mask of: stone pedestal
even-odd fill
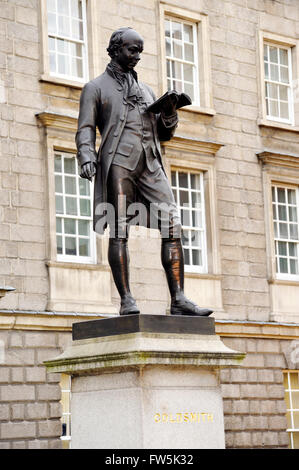
[[[131,315],[131,316],[85,322],[73,325],[73,343],[60,357],[45,362],[49,371],[72,374],[71,420],[72,424],[72,448],[119,449],[204,449],[225,447],[222,400],[219,379],[219,368],[240,365],[245,355],[227,348],[215,333],[214,320],[208,317],[204,318],[146,315]]]

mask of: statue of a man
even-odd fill
[[[185,297],[183,289],[184,285],[184,260],[181,239],[181,224],[173,194],[164,170],[161,155],[160,141],[171,140],[178,122],[176,107],[178,96],[174,93],[174,97],[167,102],[159,115],[147,111],[148,106],[155,101],[155,95],[147,85],[139,82],[134,68],[138,64],[144,43],[142,38],[133,28],[121,28],[113,33],[107,50],[111,60],[104,73],[84,86],[80,102],[80,109],[76,142],[78,150],[77,156],[81,169],[81,177],[91,180],[95,174],[94,203],[94,230],[99,233],[103,233],[108,223],[110,230],[108,257],[114,280],[121,299],[120,315],[136,314],[140,312],[131,293],[129,283],[129,260],[128,245],[129,225],[133,217],[129,208],[137,202],[142,203],[147,215],[144,225],[150,227],[153,212],[162,238],[161,256],[162,264],[165,270],[171,297],[171,315],[206,316],[212,314],[211,310],[199,307]],[[101,144],[97,155],[95,148],[97,126],[101,135]],[[113,216],[107,217],[109,207],[113,207]]]

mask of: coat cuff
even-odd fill
[[[81,167],[86,163],[90,162],[97,163],[97,155],[95,149],[89,146],[83,145],[78,149],[77,155],[78,161]]]

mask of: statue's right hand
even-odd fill
[[[81,171],[80,176],[83,178],[85,178],[91,181],[93,176],[96,174],[96,164],[92,162],[88,162],[84,164],[83,164],[81,168]]]

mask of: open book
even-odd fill
[[[171,99],[171,96],[176,94],[179,98],[176,106],[176,109],[178,109],[188,105],[189,105],[193,104],[190,98],[187,94],[183,93],[179,94],[177,92],[173,91],[168,91],[158,99],[147,108],[147,111],[157,114],[160,113],[163,107],[166,103],[167,101]]]

